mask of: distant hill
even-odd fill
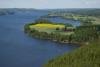
[[[17,13],[23,13],[24,12],[25,13],[34,12],[32,11],[37,12],[54,12],[58,13],[56,12],[61,13],[67,13],[65,12],[69,13],[72,13],[84,15],[91,15],[100,16],[100,9],[95,9],[97,8],[91,9],[74,9],[76,8],[70,9],[40,9],[26,8],[1,8],[0,11],[0,15],[14,14]]]
[[[83,15],[96,16],[100,16],[100,9],[92,8],[88,9],[90,8],[84,9],[77,9],[73,8],[75,9],[52,9],[48,11],[50,11],[54,13],[54,12],[57,13],[71,13]]]
[[[12,15],[18,13],[26,13],[39,12],[45,12],[45,10],[40,10],[28,8],[3,8],[1,9],[0,10],[0,15]],[[46,10],[46,12],[47,12],[47,11]]]

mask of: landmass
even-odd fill
[[[75,12],[75,11],[70,12],[69,16],[68,13],[60,13],[58,12],[60,17],[69,19],[80,20],[82,23],[81,22],[82,26],[78,27],[77,31],[75,31],[75,35],[73,39],[75,39],[75,41],[82,42],[80,43],[85,42],[87,43],[85,43],[79,48],[74,51],[69,53],[65,53],[64,55],[57,57],[51,60],[43,66],[46,67],[100,67],[100,61],[99,63],[100,57],[100,48],[99,50],[100,46],[100,19],[99,21],[100,16],[99,9],[93,10],[92,9],[90,10],[86,9],[88,10],[86,10],[82,9],[84,10],[79,10]],[[48,15],[48,17],[55,16],[59,15],[57,14],[55,15],[51,13],[51,14]],[[56,11],[55,13],[57,13]]]
[[[60,23],[56,23],[49,21],[45,20],[41,20],[35,21],[35,23],[26,24],[24,28],[25,29],[25,33],[26,33],[31,36],[37,38],[41,39],[50,40],[61,43],[76,43],[76,45],[79,44],[81,45],[81,47],[74,51],[69,53],[66,53],[63,55],[50,60],[49,62],[44,65],[44,67],[100,67],[100,61],[99,63],[100,57],[100,48],[99,50],[100,46],[100,22],[99,17],[100,19],[99,11],[98,9],[98,13],[95,9],[94,12],[88,13],[90,12],[89,10],[87,11],[81,12],[83,11],[77,12],[78,11],[74,12],[69,12],[71,13],[65,12],[67,13],[59,12],[51,13],[45,16],[41,16],[45,18],[54,17],[58,17],[58,16],[62,18],[74,20],[78,20],[81,21],[81,25],[76,27],[72,26],[74,25]]]

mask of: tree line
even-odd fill
[[[59,42],[66,42],[70,43],[77,42],[86,42],[95,40],[99,38],[100,38],[100,25],[94,25],[80,26],[75,28],[74,33],[75,34],[67,35],[63,35],[58,32],[46,33],[48,32],[41,32],[37,30],[33,29],[29,29],[31,28],[29,26],[37,23],[29,23],[31,24],[26,24],[24,28],[25,28],[25,32],[29,34],[30,36],[42,39],[47,39]],[[43,23],[43,21],[40,22],[39,20],[38,23]],[[47,21],[44,23],[49,23]]]

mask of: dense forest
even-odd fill
[[[43,66],[46,67],[100,67],[100,61],[99,63],[100,59],[100,41],[99,43],[100,40],[93,42],[90,43],[90,44],[83,46],[76,50],[72,52],[64,54],[64,55],[57,57],[51,60],[45,65]]]

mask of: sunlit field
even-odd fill
[[[30,28],[41,28],[39,29],[43,28],[41,29],[45,28],[50,29],[60,28],[64,28],[65,26],[66,25],[54,24],[34,24],[36,25],[31,25]]]
[[[30,28],[33,29],[43,32],[51,33],[54,32],[59,33],[63,35],[69,35],[74,33],[72,32],[67,32],[62,30],[65,28],[65,25],[61,24],[49,24],[44,23],[40,24],[30,25]],[[59,28],[59,30],[55,30],[58,28]]]
[[[41,31],[50,33],[49,32],[57,31],[56,30],[56,28],[62,29],[66,26],[65,25],[55,24],[47,24],[43,23],[45,24],[40,24],[30,25],[31,30],[32,29],[35,29]]]

